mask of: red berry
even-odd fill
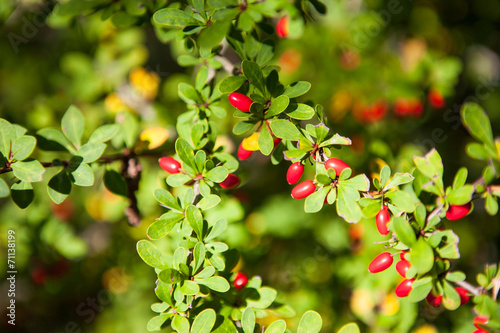
[[[443,297],[442,295],[436,296],[433,295],[432,291],[431,291],[426,298],[426,300],[430,306],[437,307],[441,304]]]
[[[415,98],[411,100],[411,112],[414,117],[418,118],[422,116],[424,110],[421,101],[416,98]]]
[[[405,256],[407,252],[401,252],[400,254],[400,258],[401,260],[405,260]]]
[[[248,281],[248,279],[246,275],[240,272],[238,272],[233,283],[234,283],[234,285],[237,289],[241,289],[245,287],[247,285]]]
[[[376,222],[377,228],[380,234],[384,236],[388,234],[390,230],[387,226],[390,220],[390,216],[389,212],[388,207],[384,205],[383,207],[376,216]]]
[[[299,162],[294,163],[289,166],[286,177],[288,182],[290,185],[294,184],[298,182],[302,176],[304,171],[304,165]]]
[[[159,164],[162,169],[170,173],[171,174],[175,174],[180,172],[181,165],[178,161],[171,157],[163,157],[159,159]]]
[[[435,89],[431,89],[428,94],[428,100],[431,106],[435,109],[440,109],[444,107],[445,105],[445,100],[443,96],[439,90]]]
[[[478,325],[484,325],[488,324],[489,320],[489,318],[485,316],[479,315],[475,317],[473,322],[475,327],[479,329],[483,329]]]
[[[336,158],[329,158],[325,163],[325,168],[328,169],[333,168],[335,171],[337,176],[339,176],[344,169],[349,168],[350,168],[348,164],[341,160]]]
[[[276,31],[277,35],[281,38],[285,38],[288,34],[288,32],[289,18],[285,16],[281,18],[280,19],[276,26]]]
[[[47,276],[47,275],[44,269],[40,267],[37,267],[36,269],[35,267],[31,273],[31,276],[35,284],[39,285],[43,285],[45,283]]]
[[[274,149],[280,142],[281,144],[282,139],[278,138],[274,138],[273,142],[274,146]]]
[[[239,145],[238,152],[238,158],[243,161],[244,160],[248,159],[253,153],[253,151],[250,151],[243,148],[242,143]]]
[[[231,189],[235,188],[239,185],[241,181],[239,177],[238,176],[233,174],[229,174],[225,180],[218,184],[223,188],[226,189]]]
[[[383,252],[373,259],[371,263],[369,265],[368,270],[372,273],[377,273],[385,270],[391,266],[393,262],[393,257],[387,252]]]
[[[395,292],[398,297],[405,297],[409,295],[412,289],[412,284],[414,280],[415,279],[405,279],[396,287]]]
[[[253,102],[249,97],[243,94],[235,92],[229,94],[228,99],[231,104],[236,108],[241,111],[245,112],[249,112],[250,108],[250,107]]]
[[[461,301],[461,305],[463,305],[467,303],[469,301],[470,297],[468,294],[468,291],[466,289],[459,287],[455,287],[456,291],[459,293]]]
[[[399,116],[403,117],[408,116],[411,112],[411,105],[408,99],[404,98],[397,98],[394,103],[394,111],[397,116]]]
[[[489,332],[483,329],[480,328],[476,330],[472,333],[487,333]]]
[[[470,212],[472,205],[470,202],[464,205],[451,205],[446,213],[446,216],[448,220],[453,221],[458,220],[464,217]]]
[[[300,199],[305,198],[315,192],[315,186],[312,180],[308,180],[300,183],[293,188],[291,194],[294,199]]]
[[[409,269],[411,266],[410,262],[409,261],[402,259],[404,260],[400,260],[396,265],[396,269],[399,274],[403,277],[406,278],[406,274]]]

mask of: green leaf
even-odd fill
[[[203,265],[205,261],[205,257],[206,253],[205,246],[202,242],[198,242],[195,246],[193,252],[194,261],[193,262],[194,266],[193,267],[193,274],[197,274],[200,269]]]
[[[214,310],[212,309],[205,309],[205,310],[198,314],[195,319],[192,325],[191,332],[192,333],[210,333],[215,323],[216,319],[216,314]]]
[[[247,299],[247,306],[250,307],[258,309],[263,309],[267,308],[273,303],[276,298],[277,294],[276,290],[273,289],[268,287],[262,287],[257,290],[257,291],[259,295],[259,299],[254,299],[252,296],[252,299]]]
[[[488,214],[492,216],[494,216],[498,213],[499,207],[497,199],[493,196],[488,193],[486,194],[485,207],[485,208]]]
[[[325,147],[333,145],[351,145],[352,143],[352,141],[348,138],[338,135],[340,134],[335,134],[334,136],[322,142],[319,146],[321,147]]]
[[[11,187],[11,196],[15,204],[22,209],[26,208],[34,199],[34,195],[33,188],[30,182],[20,181],[22,182],[14,183]]]
[[[432,248],[421,236],[412,246],[410,254],[410,261],[412,265],[416,270],[419,275],[424,275],[432,269],[434,265],[434,253]]]
[[[466,275],[463,272],[459,271],[455,271],[453,272],[449,272],[447,273],[445,279],[451,282],[456,282],[463,281],[466,279]]]
[[[209,50],[219,45],[226,35],[227,34],[231,24],[231,20],[220,20],[215,22],[203,30],[198,36],[197,41],[200,49],[205,49]]]
[[[256,123],[252,121],[242,121],[237,123],[236,123],[233,129],[233,133],[237,135],[241,135],[246,133],[252,129],[254,127]]]
[[[185,295],[194,295],[198,294],[200,290],[199,286],[196,282],[188,280],[184,280],[181,285],[180,287],[180,291]]]
[[[301,120],[308,120],[312,118],[315,114],[314,108],[306,104],[298,103],[290,103],[285,112],[288,116],[294,119]]]
[[[362,216],[362,212],[356,200],[352,195],[352,191],[357,192],[349,186],[343,186],[340,184],[342,186],[338,186],[337,200],[336,207],[338,215],[348,222],[355,223],[361,220]],[[359,193],[358,198],[359,200]]]
[[[126,180],[117,172],[113,170],[106,170],[104,176],[104,184],[107,189],[114,194],[126,197],[128,196],[128,189]]]
[[[229,290],[230,286],[227,280],[224,278],[220,276],[213,276],[208,278],[202,279],[195,279],[196,282],[202,285],[204,285],[212,290],[219,292],[225,292]]]
[[[36,145],[36,139],[32,136],[23,136],[16,138],[12,143],[12,147],[11,152],[13,155],[11,160],[20,161],[24,160],[30,156],[34,149]]]
[[[220,203],[221,199],[219,196],[212,194],[208,196],[203,198],[198,202],[196,206],[201,210],[207,210],[216,206]]]
[[[243,76],[230,76],[221,81],[219,85],[219,91],[223,94],[231,93],[239,89],[241,86],[246,80],[247,79]]]
[[[349,323],[341,327],[337,333],[360,333],[360,330],[357,324],[353,323]]]
[[[271,122],[270,126],[275,136],[282,139],[287,140],[295,141],[299,140],[304,137],[299,131],[296,126],[289,121],[280,119]]]
[[[283,320],[277,320],[268,326],[264,333],[284,333],[286,330],[286,322]]]
[[[487,115],[480,106],[474,103],[467,103],[462,106],[461,112],[461,120],[465,127],[474,138],[482,142],[493,151],[497,151],[494,144],[492,130],[490,121]]]
[[[180,173],[176,174],[172,174],[168,176],[166,181],[168,185],[172,187],[176,187],[181,186],[188,182],[192,180],[190,176]]]
[[[281,95],[275,99],[274,100],[267,111],[264,118],[268,119],[277,115],[283,112],[288,106],[290,102],[290,101],[289,97],[285,95]]]
[[[154,192],[154,196],[157,201],[163,206],[170,209],[174,209],[178,211],[182,211],[182,209],[177,201],[170,192],[164,189],[156,189]]]
[[[104,152],[106,148],[106,144],[99,142],[88,142],[80,147],[75,154],[75,155],[80,156],[83,158],[83,162],[87,163],[91,163],[95,161],[101,157]]]
[[[60,130],[52,128],[43,128],[36,132],[39,138],[38,141],[38,146],[42,149],[48,151],[75,151],[74,146],[73,148],[68,140]]]
[[[260,134],[258,138],[258,143],[261,153],[266,156],[270,155],[274,147],[274,143],[273,139],[266,126],[263,126],[261,130]]]
[[[10,190],[6,182],[1,178],[0,179],[0,198],[4,198],[9,196],[10,194]]]
[[[205,175],[208,179],[214,182],[219,183],[223,181],[227,178],[229,173],[227,169],[223,166],[218,166],[208,171]]]
[[[78,186],[88,187],[93,185],[94,183],[94,174],[91,167],[88,164],[84,163],[80,163],[77,168],[73,171],[71,171],[71,176],[72,174],[74,184]]]
[[[187,221],[198,237],[199,240],[202,240],[203,234],[203,217],[200,211],[197,207],[193,205],[189,205],[186,210],[185,215]]]
[[[459,169],[454,178],[453,184],[452,187],[453,189],[457,189],[465,185],[468,174],[468,172],[467,168],[463,167]]]
[[[202,90],[203,87],[208,83],[207,80],[209,75],[209,71],[207,67],[205,66],[204,66],[200,68],[196,77],[195,86],[196,89],[198,90]],[[205,0],[201,0],[202,3]]]
[[[461,187],[455,189],[451,191],[451,192],[447,197],[446,199],[450,204],[455,205],[463,205],[471,201],[473,195],[475,191],[475,187],[472,185],[468,184]]]
[[[179,333],[189,333],[190,325],[188,319],[180,315],[175,315],[171,325],[173,329]]]
[[[56,204],[60,204],[67,198],[71,191],[72,185],[71,181],[68,175],[64,169],[62,171],[55,175],[50,179],[48,183],[47,190],[49,196]]]
[[[188,142],[185,140],[180,138],[176,140],[175,147],[177,154],[181,160],[183,162],[190,167],[195,170],[196,170],[196,166],[194,160],[194,152],[192,148]],[[200,171],[202,170],[197,170]]]
[[[395,191],[386,193],[386,197],[390,199],[393,205],[406,212],[410,213],[414,212],[415,208],[415,204],[412,197],[409,193],[399,190]]]
[[[380,183],[383,188],[387,183],[389,179],[391,174],[391,170],[389,166],[387,165],[385,165],[382,169],[380,173]]]
[[[176,270],[174,269],[167,268],[163,270],[158,274],[159,279],[164,283],[169,285],[178,283],[182,281],[182,277],[180,273]]]
[[[245,60],[242,63],[242,67],[243,73],[248,80],[263,94],[267,93],[266,92],[264,77],[260,67],[257,63],[251,61]]]
[[[139,255],[143,260],[147,264],[153,268],[164,269],[168,267],[164,256],[156,246],[150,242],[146,240],[140,240],[137,244],[137,251]]]
[[[114,137],[117,134],[120,127],[116,124],[107,124],[109,125],[105,125],[101,126],[94,131],[91,135],[88,142],[99,142],[103,143],[108,141]]]
[[[165,8],[159,10],[154,13],[153,17],[153,21],[158,24],[167,26],[176,27],[183,27],[189,25],[196,24],[200,23],[193,19],[191,15],[181,10],[173,8]]]
[[[394,217],[392,220],[393,227],[398,239],[403,243],[408,246],[411,247],[416,243],[416,238],[415,233],[413,229],[409,223],[404,218],[400,217]]]
[[[460,296],[454,287],[449,283],[445,281],[444,284],[444,294],[442,303],[446,309],[451,311],[455,310],[460,306],[461,302]]]
[[[181,99],[188,104],[195,104],[199,102],[200,101],[200,97],[198,93],[192,85],[182,82],[178,85],[178,94]]]
[[[149,238],[154,239],[159,239],[167,235],[173,228],[176,224],[184,218],[184,214],[172,211],[164,214],[157,220],[150,225],[147,230],[147,234]]]
[[[289,97],[290,98],[295,98],[300,96],[306,93],[310,90],[311,86],[310,82],[304,81],[299,81],[291,84],[287,87],[283,93],[285,95]]]
[[[22,181],[29,182],[38,182],[43,180],[43,175],[45,171],[44,167],[42,166],[40,162],[36,160],[25,162],[27,161],[20,161],[16,162],[11,165],[13,172],[14,176]]]
[[[349,186],[353,188],[358,191],[366,192],[369,191],[370,186],[370,182],[368,178],[365,174],[360,174],[356,176],[346,180],[342,181],[343,186]]]
[[[388,190],[394,187],[412,182],[414,178],[411,174],[407,173],[396,173],[389,181],[384,187],[384,190]]]
[[[422,204],[417,204],[414,212],[414,216],[416,220],[419,225],[420,229],[424,230],[425,229],[426,221],[426,215],[427,213],[424,205]]]
[[[313,311],[307,311],[302,317],[299,323],[298,330],[297,328],[297,333],[318,333],[321,331],[322,323],[322,319],[321,317],[317,312]]]
[[[306,198],[304,206],[305,208],[305,212],[308,213],[313,213],[318,212],[322,209],[326,197],[331,188],[331,186],[327,186],[320,189],[315,192]]]
[[[85,120],[80,110],[75,106],[71,105],[62,117],[61,124],[62,131],[67,138],[74,144],[77,149],[80,145],[81,139],[83,134],[84,124]]]
[[[150,319],[147,325],[147,330],[150,331],[160,331],[161,327],[165,322],[168,319],[173,315],[170,313],[163,313]]]
[[[412,289],[408,297],[409,302],[415,302],[413,303],[419,302],[426,298],[431,291],[433,286],[432,279],[432,277],[428,276],[425,277],[417,280],[412,283]]]
[[[443,192],[443,182],[442,178],[443,174],[443,166],[441,158],[438,152],[434,149],[433,149],[424,156],[426,157],[414,157],[415,164],[421,173],[428,178],[431,179],[441,192]]]
[[[472,158],[480,160],[486,160],[490,159],[491,156],[487,149],[486,149],[484,144],[475,142],[473,142],[466,145],[466,151],[468,155]]]
[[[221,234],[226,230],[227,226],[227,220],[223,218],[216,221],[214,225],[210,231],[208,235],[205,239],[205,241],[207,241],[215,238]]]
[[[11,142],[15,140],[16,136],[16,131],[14,127],[11,123],[4,119],[0,118],[0,151],[8,160],[11,150]]]
[[[436,250],[440,256],[444,259],[456,259],[460,258],[460,254],[458,246],[459,239],[457,235],[451,230],[446,230],[442,232],[444,238],[446,242],[446,244],[436,249]]]
[[[244,333],[253,333],[255,328],[255,313],[253,309],[249,307],[248,307],[243,311],[241,321],[242,328]]]

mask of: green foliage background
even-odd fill
[[[64,206],[56,208],[45,193],[46,184],[36,184],[34,204],[23,211],[8,199],[0,199],[0,234],[5,236],[10,228],[16,231],[16,264],[18,269],[17,330],[29,332],[71,332],[74,325],[83,332],[144,332],[152,313],[148,307],[157,300],[153,292],[155,276],[135,252],[136,242],[144,237],[147,228],[163,211],[151,196],[155,188],[162,187],[167,174],[158,168],[157,157],[173,154],[175,119],[187,109],[178,95],[178,83],[191,83],[196,72],[185,64],[199,59],[190,59],[179,40],[163,45],[149,22],[153,12],[164,4],[153,0],[144,11],[133,12],[133,1],[114,1],[114,14],[105,11],[109,1],[81,1],[81,7],[71,8],[71,2],[7,1],[0,4],[1,35],[0,42],[0,116],[13,123],[23,124],[31,134],[44,127],[57,127],[69,104],[76,104],[85,116],[85,139],[100,125],[115,122],[116,115],[104,103],[110,94],[130,88],[130,72],[140,66],[160,78],[157,96],[148,99],[131,113],[136,120],[129,133],[132,138],[151,126],[165,127],[171,135],[165,143],[149,152],[146,141],[139,142],[143,171],[137,198],[143,219],[140,227],[129,227],[123,214],[128,202],[104,189],[104,166],[94,166],[95,182],[91,189],[74,187]],[[327,15],[314,15],[315,23],[290,32],[292,38],[277,40],[274,64],[282,67],[281,77],[285,85],[301,79],[312,83],[312,88],[305,97],[323,105],[333,130],[354,140],[353,148],[345,147],[333,154],[347,162],[358,173],[377,175],[384,163],[401,172],[410,172],[413,155],[421,155],[434,146],[444,159],[445,183],[450,185],[459,166],[468,166],[470,180],[481,176],[483,164],[466,156],[465,145],[472,140],[460,124],[458,112],[463,101],[474,100],[486,109],[495,133],[500,133],[499,90],[500,67],[497,23],[500,18],[500,2],[491,0],[475,1],[400,1],[401,12],[385,16],[393,1],[326,1]],[[358,228],[348,224],[330,206],[315,214],[305,214],[302,203],[289,197],[291,188],[284,179],[288,163],[276,166],[257,152],[251,159],[240,163],[241,188],[223,194],[223,203],[209,212],[226,218],[230,226],[221,239],[243,253],[239,268],[250,276],[260,275],[265,284],[279,289],[279,301],[288,303],[299,315],[312,308],[323,316],[323,331],[333,331],[349,321],[358,321],[363,332],[409,332],[429,323],[440,332],[471,332],[473,315],[467,305],[451,312],[393,298],[393,288],[400,279],[394,269],[375,275],[367,272],[368,263],[382,250],[374,219],[363,220]],[[498,261],[498,218],[487,215],[480,201],[472,215],[451,225],[459,237],[461,258],[455,266],[472,278],[486,263]],[[421,117],[398,117],[391,106],[398,97],[417,97],[425,107]],[[226,149],[234,154],[243,137],[231,134],[235,118],[228,116],[218,123]],[[387,105],[387,113],[377,122],[360,119],[358,111],[377,102]],[[446,106],[438,111],[426,102],[429,89],[436,88],[446,97]],[[155,244],[166,251],[177,247],[176,239],[162,239]],[[38,160],[52,160],[52,153],[36,152]],[[5,282],[6,260],[0,260],[0,275]],[[292,328],[297,326],[300,315],[286,320]],[[230,116],[234,109],[224,99],[223,107]],[[50,169],[44,175],[45,183],[56,171]],[[5,251],[7,238],[2,236],[0,243]],[[99,303],[94,309],[90,302],[94,297]],[[314,175],[312,168],[306,166],[306,174]],[[264,318],[265,325],[278,317]],[[111,163],[109,167],[118,171],[119,165]]]

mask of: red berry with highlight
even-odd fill
[[[236,108],[241,111],[245,112],[249,112],[250,111],[250,107],[253,102],[249,97],[243,94],[235,92],[229,94],[228,99],[231,104]]]
[[[414,280],[415,279],[405,279],[396,287],[395,292],[398,297],[405,297],[409,295],[412,289],[412,284]]]
[[[473,322],[475,327],[479,329],[483,329],[478,325],[484,325],[488,324],[489,320],[489,318],[485,316],[480,315],[475,317]]]
[[[312,194],[315,190],[315,186],[312,180],[308,180],[300,183],[293,188],[291,194],[294,199],[300,199],[305,198]]]
[[[170,173],[171,174],[175,174],[180,172],[181,165],[178,161],[171,157],[163,157],[159,159],[159,164],[162,169]]]
[[[470,202],[464,205],[451,205],[446,213],[446,216],[448,220],[453,221],[458,220],[464,217],[470,212],[472,205]]]
[[[428,94],[428,100],[431,106],[435,109],[440,109],[444,107],[445,105],[445,100],[442,94],[439,90],[435,89],[431,89]]]
[[[277,35],[281,38],[283,38],[287,37],[288,34],[289,18],[285,16],[285,17],[280,18],[276,26],[276,31]]]
[[[286,177],[287,181],[290,185],[294,184],[298,182],[302,176],[304,171],[304,165],[299,162],[294,162],[296,163],[291,164],[287,171],[287,173]]]
[[[233,283],[234,283],[235,288],[240,289],[244,288],[247,284],[248,283],[248,279],[246,275],[240,272],[238,272]]]
[[[335,158],[329,158],[325,163],[325,168],[327,169],[331,169],[332,167],[335,171],[337,176],[339,176],[342,171],[347,168],[349,168],[349,165],[343,161],[339,159]]]
[[[372,261],[369,265],[368,270],[372,273],[376,273],[381,272],[385,270],[391,266],[393,262],[393,257],[387,252],[383,252],[372,260]]]
[[[250,158],[253,153],[253,151],[250,151],[243,148],[242,143],[239,145],[238,152],[238,158],[242,161],[247,159]]]
[[[396,269],[399,274],[403,277],[406,278],[406,274],[409,269],[411,266],[410,262],[409,261],[402,259],[404,260],[400,260],[396,265]]]
[[[439,306],[442,302],[443,297],[442,295],[436,296],[433,295],[432,291],[431,291],[426,298],[426,300],[428,303],[430,305],[434,307],[439,307]]]
[[[225,180],[218,184],[223,188],[226,189],[231,189],[235,188],[239,185],[241,181],[239,177],[238,176],[233,174],[229,174]]]
[[[469,301],[470,297],[468,294],[468,292],[466,289],[459,287],[457,287],[455,288],[459,295],[460,295],[461,305],[463,305],[467,303]]]
[[[385,236],[386,235],[390,232],[389,228],[387,226],[390,220],[390,216],[389,212],[388,207],[384,205],[383,207],[376,216],[376,225],[378,230],[380,234]]]

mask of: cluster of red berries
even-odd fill
[[[181,172],[181,166],[180,162],[175,159],[171,157],[163,157],[159,159],[159,164],[161,168],[171,174],[176,174]],[[235,188],[239,185],[241,181],[238,176],[233,174],[229,174],[219,185],[225,189],[231,189]]]
[[[412,289],[412,285],[415,279],[407,279],[406,275],[411,265],[409,261],[404,258],[405,252],[400,252],[400,261],[396,265],[396,271],[404,278],[395,289],[395,292],[398,297],[404,297],[408,296]],[[374,273],[378,273],[386,270],[392,265],[394,260],[392,255],[388,252],[383,252],[373,259],[368,268],[369,272]]]
[[[307,197],[316,191],[316,186],[312,180],[307,180],[298,184],[292,189],[291,194],[294,199],[302,199]],[[289,184],[291,185],[295,184],[299,181],[303,174],[304,170],[304,165],[300,162],[295,162],[288,168],[286,177]],[[325,169],[334,169],[337,176],[345,169],[350,167],[345,162],[339,159],[335,158],[329,158],[325,163]]]

